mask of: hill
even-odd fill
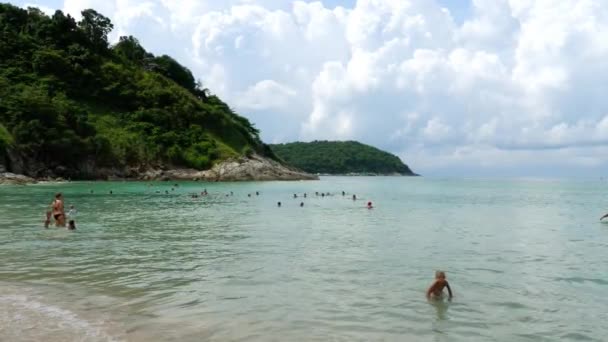
[[[220,162],[252,156],[276,159],[271,150],[260,139],[259,132],[249,120],[235,113],[228,105],[197,82],[190,71],[168,55],[156,56],[146,51],[133,36],[122,36],[115,45],[109,44],[107,37],[113,26],[110,20],[92,9],[84,10],[80,22],[58,10],[50,17],[35,8],[24,9],[8,4],[0,4],[0,169],[35,177],[65,177],[84,179],[104,177],[115,173],[128,176],[153,169],[188,168],[199,170],[209,169]]]
[[[383,175],[390,174],[398,174],[412,176],[417,175],[396,156],[371,146],[354,141],[315,141],[310,143],[298,142],[283,144],[269,145],[276,155],[287,163],[307,172],[323,174],[379,174]]]

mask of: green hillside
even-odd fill
[[[367,174],[389,174],[416,175],[398,157],[371,146],[354,141],[316,141],[307,143],[299,142],[271,145],[271,149],[275,152],[277,156],[289,164],[310,173],[331,174],[346,174],[350,173]]]
[[[157,165],[179,166],[205,169],[226,158],[256,153],[272,157],[272,152],[261,142],[258,130],[245,118],[237,114],[217,96],[212,95],[193,76],[191,72],[169,56],[155,56],[144,49],[134,37],[121,37],[117,44],[110,46],[107,35],[114,28],[109,19],[91,9],[83,11],[80,22],[58,10],[50,17],[35,8],[23,9],[7,4],[0,4],[0,162],[10,171],[20,171],[31,176],[53,175],[76,178],[91,177],[88,170],[104,167],[145,167]]]

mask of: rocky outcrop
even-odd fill
[[[189,180],[212,181],[261,181],[284,180],[316,180],[318,177],[284,165],[276,161],[257,155],[247,157],[233,158],[217,164],[210,169],[202,171],[193,169],[179,169],[160,166],[122,167],[97,167],[93,162],[83,161],[75,168],[68,170],[60,166],[45,169],[43,166],[26,163],[24,158],[12,158],[17,162],[12,164],[13,168],[8,169],[14,173],[0,173],[0,184],[23,184],[34,183],[38,180],[57,181],[57,177],[77,179],[120,180]],[[16,173],[22,173],[33,177],[24,176]],[[76,172],[71,174],[66,171]],[[28,167],[32,165],[36,167]]]
[[[35,183],[38,182],[34,179],[23,175],[11,173],[9,172],[3,172],[1,173],[0,174],[0,184],[5,185],[22,185]]]
[[[211,170],[200,171],[192,169],[174,169],[165,171],[153,170],[147,171],[141,179],[185,180],[218,181],[260,181],[283,180],[315,180],[319,177],[286,166],[273,160],[256,155],[248,157],[244,157],[236,159],[232,159],[216,164]]]

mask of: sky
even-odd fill
[[[146,49],[156,54],[168,54],[190,68],[197,79],[261,129],[263,140],[269,143],[320,140],[357,140],[395,153],[417,173],[436,176],[608,177],[608,2],[601,0],[333,0],[307,1],[265,0],[30,0],[13,2],[20,6],[36,6],[46,11],[61,9],[77,17],[82,9],[93,8],[112,19],[115,27],[110,38],[115,42],[120,35],[135,35]]]

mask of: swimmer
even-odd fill
[[[232,191],[230,192],[230,196],[233,196],[234,195]]]
[[[443,298],[443,289],[447,287],[449,297],[447,297],[451,300],[453,296],[451,289],[448,282],[447,283],[445,272],[441,271],[436,271],[435,276],[435,282],[427,289],[426,295],[428,299],[439,299]]]
[[[251,194],[248,194],[248,197],[251,197]]]
[[[345,191],[342,191],[342,196],[345,196],[346,195]]]
[[[169,191],[167,190],[165,190],[165,194],[169,194]]]
[[[324,197],[325,197],[325,193],[322,193],[321,196]]]
[[[256,196],[259,196],[259,192],[257,190],[256,192]]]
[[[317,192],[315,192],[315,195],[318,196],[320,194]]]
[[[353,201],[357,200],[357,198],[355,194],[353,194],[352,199]]]
[[[55,200],[53,201],[51,205],[52,209],[52,214],[55,221],[55,226],[58,227],[65,227],[65,220],[66,222],[64,207],[63,197],[61,193],[57,193],[55,196]]]
[[[46,213],[46,217],[44,223],[44,228],[49,228],[50,223],[51,219],[51,213],[52,215],[51,211],[47,211]]]
[[[307,198],[307,194],[305,192],[303,196],[305,198]]]
[[[109,194],[112,195],[113,193],[112,189],[111,191],[110,189]]]
[[[76,230],[75,222],[74,220],[70,220],[68,224],[68,225],[67,229],[70,230]]]
[[[608,214],[605,215],[600,218],[600,221],[603,220],[603,219],[608,217]]]
[[[294,193],[293,198],[297,198],[298,197],[296,193],[295,195]]]
[[[369,209],[373,209],[373,206],[371,201],[367,203],[367,208]]]
[[[300,205],[300,207],[304,207],[304,202],[301,202]]]
[[[280,207],[281,207],[282,203],[281,205],[281,202],[277,202],[277,206]]]

